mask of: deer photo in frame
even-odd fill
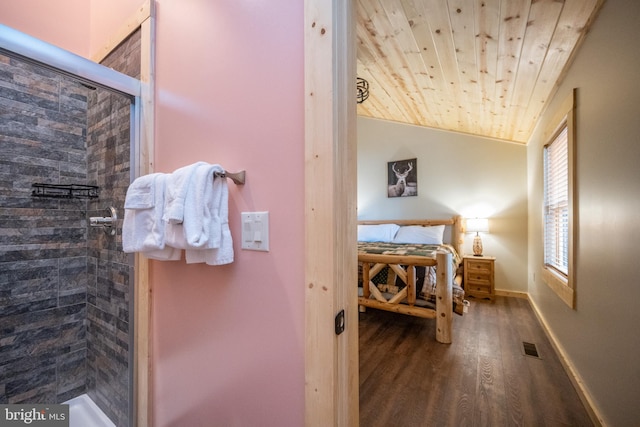
[[[417,196],[417,158],[411,159],[388,162],[388,197],[398,197]]]

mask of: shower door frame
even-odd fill
[[[130,182],[140,175],[149,172],[151,162],[150,158],[153,145],[153,84],[151,83],[153,58],[151,39],[153,30],[152,19],[147,19],[142,28],[143,45],[147,45],[147,52],[142,51],[141,81],[1,24],[0,25],[0,52],[40,65],[89,84],[122,94],[131,100],[130,119]],[[149,426],[149,332],[149,304],[147,270],[146,260],[136,255],[129,255],[134,269],[134,280],[130,282],[129,322],[130,326],[129,348],[134,350],[129,352],[129,401],[131,425]]]

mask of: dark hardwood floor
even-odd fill
[[[494,303],[470,298],[471,308],[464,316],[454,315],[453,342],[449,346],[435,342],[434,320],[369,309],[360,315],[359,326],[360,378],[360,427],[421,426],[564,426],[578,427],[593,425],[587,413],[527,300],[517,298],[497,297]],[[540,358],[524,355],[523,342],[534,343]]]

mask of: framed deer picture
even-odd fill
[[[417,183],[417,158],[411,159],[388,162],[388,197],[398,197],[417,196],[418,192]]]

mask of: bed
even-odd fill
[[[465,302],[462,286],[461,255],[464,224],[461,217],[456,216],[449,219],[439,220],[398,220],[358,221],[358,236],[359,294],[358,303],[362,311],[368,307],[400,313],[413,316],[436,319],[436,340],[443,343],[451,343],[451,328],[454,313],[462,315]]]

